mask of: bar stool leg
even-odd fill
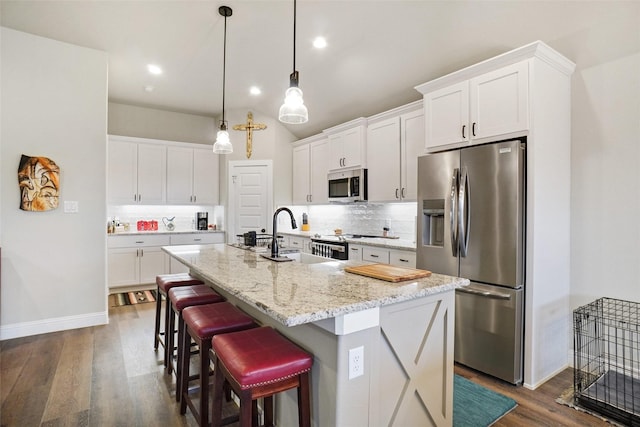
[[[161,287],[157,286],[156,295],[156,305],[155,322],[154,345],[154,351],[158,350],[159,343],[160,325],[161,312],[162,300],[162,296],[160,292],[160,288]],[[166,335],[166,330],[165,333]]]
[[[298,401],[299,425],[302,427],[310,427],[311,412],[310,409],[310,395],[309,372],[304,373],[300,374],[300,383],[298,389],[297,387]]]

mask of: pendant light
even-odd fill
[[[213,152],[219,154],[229,154],[233,152],[233,147],[230,141],[229,134],[227,130],[227,123],[225,119],[225,97],[226,75],[226,46],[227,24],[227,17],[232,16],[232,9],[227,6],[219,6],[219,14],[224,17],[224,38],[223,61],[223,86],[222,109],[222,118],[219,129],[217,133],[216,140],[213,146]]]
[[[284,123],[293,124],[297,124],[306,123],[308,120],[308,111],[303,101],[303,95],[302,91],[298,86],[299,78],[299,74],[295,67],[296,47],[296,0],[294,0],[294,14],[293,37],[293,71],[290,75],[290,85],[285,94],[285,100],[279,111],[279,120]]]

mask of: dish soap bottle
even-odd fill
[[[309,231],[310,229],[310,227],[308,223],[308,217],[306,213],[303,213],[303,215],[301,231]]]

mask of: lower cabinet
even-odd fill
[[[225,239],[225,234],[220,232],[218,233],[190,233],[171,235],[170,238],[170,246],[181,245],[211,244],[220,243],[224,243]],[[180,273],[188,273],[189,269],[188,267],[171,257],[169,257],[170,261],[169,268],[171,274]]]
[[[129,287],[137,285],[155,283],[155,275],[168,273],[169,268],[169,256],[160,248],[170,244],[170,236],[160,235],[151,236],[147,235],[135,236],[128,235],[126,236],[108,236],[108,285],[110,290],[121,287]]]
[[[294,236],[288,236],[288,246],[299,250],[304,253],[311,253],[311,239],[306,237]]]
[[[349,260],[362,261],[363,259],[363,246],[354,244],[349,244],[349,254],[348,258]]]
[[[362,249],[362,260],[379,263],[383,263],[410,268],[415,268],[416,264],[416,256],[415,252],[402,250],[388,249],[377,247],[364,246]]]

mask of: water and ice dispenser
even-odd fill
[[[422,201],[422,245],[437,246],[444,247],[445,218],[445,199],[430,199]]]

